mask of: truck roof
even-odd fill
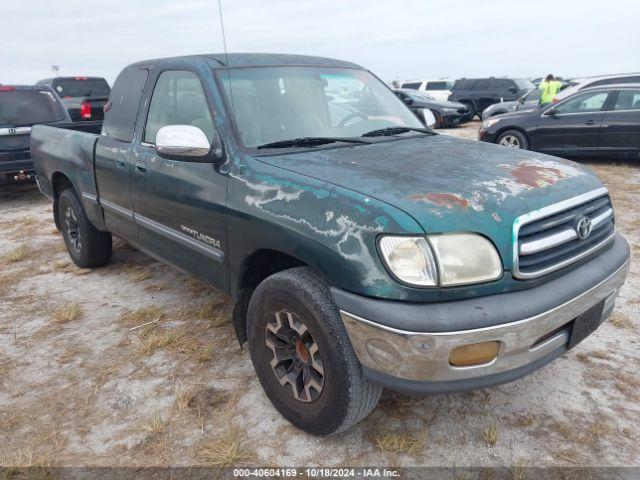
[[[228,55],[223,53],[212,53],[168,58],[154,59],[134,63],[129,67],[141,67],[145,66],[149,67],[160,62],[175,60],[186,60],[190,59],[199,60],[203,60],[209,63],[212,68],[243,67],[288,66],[324,66],[363,69],[363,67],[353,63],[340,60],[322,57],[302,55],[259,53],[229,53]]]

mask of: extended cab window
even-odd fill
[[[145,129],[144,139],[146,143],[155,144],[156,135],[159,129],[168,125],[190,125],[200,128],[211,142],[214,128],[212,119],[200,80],[194,73],[186,71],[166,71],[160,75],[156,84],[151,101]]]
[[[143,90],[148,76],[148,70],[144,69],[131,68],[127,68],[120,73],[116,80],[112,91],[109,98],[109,103],[105,106],[104,133],[114,139],[125,142],[131,142],[133,138],[135,125]]]
[[[402,88],[409,89],[414,89],[416,90],[420,88],[421,84],[421,82],[412,82],[408,83],[404,83],[402,84]]]
[[[601,110],[605,103],[610,92],[593,92],[580,95],[556,106],[554,110],[557,114],[574,113],[587,113]]]

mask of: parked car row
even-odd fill
[[[540,108],[528,108],[489,118],[484,121],[479,131],[479,139],[486,142],[491,142],[511,148],[528,149],[561,156],[592,156],[605,154],[609,157],[640,158],[640,83],[609,84],[576,89],[572,93],[554,103]]]
[[[37,124],[58,125],[69,129],[100,133],[104,115],[103,108],[108,99],[110,89],[104,78],[90,77],[59,77],[38,81],[35,86],[27,85],[0,85],[0,185],[10,180],[28,179],[35,173],[31,157],[29,139],[32,126]]]

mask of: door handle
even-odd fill
[[[117,168],[126,169],[127,164],[126,159],[118,158],[116,160],[116,164]]]
[[[136,173],[144,175],[147,173],[147,167],[145,162],[136,162],[135,167],[135,169]]]
[[[590,119],[592,120],[587,120],[585,123],[585,125],[594,125],[596,123],[595,120],[594,120]]]

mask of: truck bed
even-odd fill
[[[77,130],[78,123],[72,123],[73,129],[50,126],[37,125],[32,128],[31,135],[31,152],[40,190],[50,199],[54,199],[54,189],[67,182],[73,186],[81,201],[89,218],[96,227],[103,225],[103,219],[102,212],[98,204],[98,194],[94,171],[94,157],[96,144],[100,134]]]

